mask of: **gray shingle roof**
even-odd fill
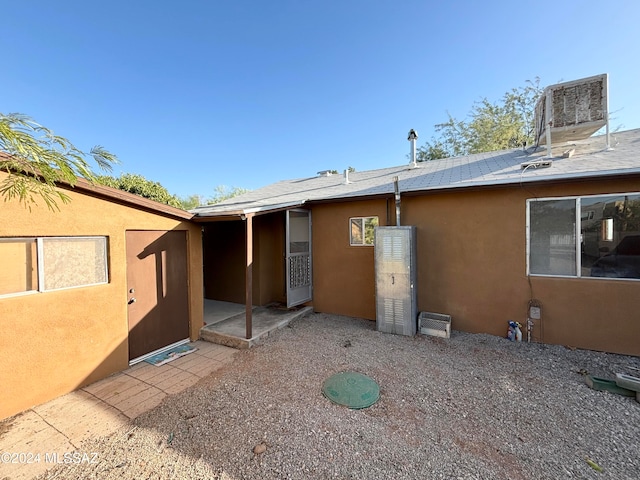
[[[400,193],[521,183],[627,174],[640,174],[640,129],[610,134],[611,149],[606,149],[606,136],[592,137],[588,139],[555,145],[552,150],[552,166],[545,168],[532,166],[522,169],[522,163],[546,160],[546,147],[540,147],[536,151],[519,149],[491,152],[418,163],[416,169],[408,165],[349,173],[349,184],[343,174],[281,181],[227,200],[219,204],[199,207],[191,211],[196,217],[210,217],[261,212],[303,205],[312,201],[365,197],[394,193],[393,177],[398,176]],[[562,154],[569,149],[576,149],[571,157],[565,159]]]

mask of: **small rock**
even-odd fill
[[[267,448],[267,445],[263,442],[258,444],[253,448],[253,453],[257,455],[261,454],[265,452]]]

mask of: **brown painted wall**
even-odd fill
[[[202,260],[202,246],[200,226],[190,222],[110,202],[84,194],[77,190],[67,192],[72,199],[71,203],[61,206],[61,212],[51,212],[44,205],[32,206],[31,211],[14,202],[0,203],[0,237],[69,236],[108,236],[109,268],[109,284],[17,296],[0,298],[0,323],[3,331],[0,337],[0,385],[4,386],[0,399],[0,419],[11,415],[71,391],[128,367],[128,335],[125,249],[125,230],[186,230],[188,245],[190,336],[192,340],[197,340],[203,321]]]
[[[203,224],[204,229],[203,238],[204,272],[205,295],[207,299],[240,303],[245,303],[245,221],[238,220],[236,221],[222,221]]]
[[[285,212],[277,212],[273,214],[259,216],[254,218],[255,244],[255,251],[256,259],[253,274],[254,282],[258,282],[257,298],[253,301],[259,305],[264,305],[274,302],[286,302],[285,277]]]
[[[204,262],[205,296],[209,299],[239,303],[245,303],[246,239],[245,221],[238,220],[204,223]],[[284,273],[284,242],[285,228],[284,211],[253,217],[253,305],[264,305],[274,302],[282,302],[286,300]]]
[[[366,201],[316,205],[312,208],[313,282],[313,305],[315,310],[319,312],[338,314],[375,320],[374,246],[350,246],[350,217],[378,216],[381,225],[387,224],[387,199]]]
[[[601,194],[639,190],[637,180],[627,179],[516,188],[499,188],[402,197],[402,224],[417,226],[418,262],[418,310],[451,314],[453,329],[505,336],[509,319],[525,323],[528,301],[533,297],[542,303],[542,320],[533,331],[535,339],[550,343],[640,356],[640,324],[635,315],[640,309],[640,281],[589,279],[570,279],[526,277],[526,199],[541,197]],[[314,308],[318,311],[375,319],[373,252],[372,247],[349,247],[348,217],[378,215],[382,219],[387,211],[384,200],[315,205],[313,209]]]

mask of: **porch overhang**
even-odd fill
[[[247,340],[253,338],[253,274],[253,218],[258,215],[287,210],[300,207],[306,203],[306,200],[299,201],[265,205],[257,205],[259,204],[248,205],[244,208],[229,209],[212,206],[211,211],[205,211],[196,213],[192,220],[199,223],[207,223],[219,221],[242,220],[245,224],[245,256],[246,260],[245,269],[245,335]]]
[[[242,208],[224,208],[214,205],[208,210],[202,207],[194,215],[192,220],[199,223],[204,223],[212,221],[216,221],[244,219],[249,215],[258,215],[283,211],[293,208],[299,208],[306,204],[307,200],[289,202],[274,204],[267,204],[261,205],[256,203],[250,204]]]

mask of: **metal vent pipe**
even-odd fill
[[[396,224],[396,226],[401,226],[400,216],[401,212],[401,199],[400,195],[399,188],[398,176],[394,176],[396,177],[393,177],[395,197]]]
[[[410,129],[408,136],[408,140],[410,141],[411,148],[410,146],[410,153],[412,162],[411,163],[412,168],[416,168],[417,166],[416,149],[416,141],[418,137],[417,133],[414,129]]]

